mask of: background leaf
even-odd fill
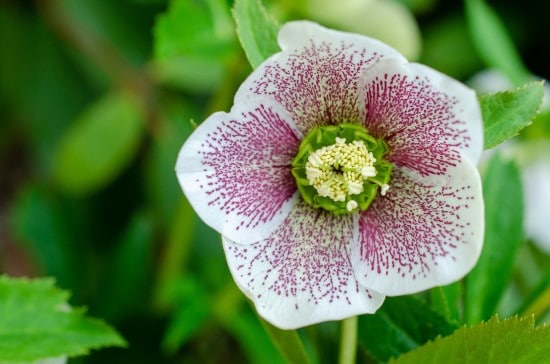
[[[233,57],[236,51],[234,33],[227,4],[221,0],[199,0],[195,1],[183,0],[171,1],[168,11],[159,18],[154,28],[155,44],[154,52],[156,62],[155,66],[157,75],[162,82],[189,90],[203,92],[212,90],[217,87],[225,75],[228,61]]]
[[[523,63],[503,23],[499,18],[495,11],[483,0],[465,0],[466,14],[469,26],[470,33],[478,52],[488,66],[492,68],[496,68],[504,74],[517,86],[529,81],[532,77],[530,73]]]
[[[488,319],[495,314],[498,305],[509,282],[518,251],[524,241],[523,228],[523,193],[520,172],[514,163],[504,161],[496,154],[490,161],[488,168],[483,179],[483,191],[485,203],[485,234],[483,250],[478,263],[466,279],[465,302],[465,315],[467,323],[473,323]]]
[[[73,309],[67,304],[68,293],[60,290],[55,287],[51,279],[28,280],[24,279],[11,279],[5,276],[0,276],[0,361],[21,362],[63,356],[74,356],[86,354],[91,350],[107,346],[124,346],[125,342],[113,329],[100,320],[84,317],[82,309]]]
[[[425,302],[413,296],[405,296],[401,297],[387,297],[381,309],[373,315],[363,315],[359,317],[359,342],[364,349],[378,361],[386,361],[401,354],[409,351],[440,335],[445,336],[451,334],[458,326],[455,322],[447,321],[444,316],[435,311]]]
[[[103,277],[100,292],[105,296],[97,305],[95,312],[111,322],[118,321],[144,309],[148,305],[147,298],[151,297],[149,293],[152,280],[153,232],[153,223],[151,215],[139,210],[129,223],[112,254],[110,263],[103,272]]]
[[[480,100],[484,124],[484,148],[489,149],[518,134],[520,130],[530,124],[538,112],[544,94],[544,90],[542,82],[532,82],[516,89],[482,96]]]
[[[11,224],[18,239],[30,253],[38,266],[41,273],[46,275],[55,277],[62,287],[74,290],[80,282],[75,275],[77,271],[78,259],[77,245],[71,242],[66,223],[67,222],[53,196],[49,195],[36,186],[30,186],[21,192],[11,212]]]
[[[138,102],[131,96],[123,92],[119,92],[107,95],[94,104],[77,119],[66,132],[58,148],[56,157],[55,174],[56,180],[61,188],[72,193],[86,193],[103,186],[108,183],[122,171],[132,159],[137,151],[144,127],[144,122]]]
[[[479,363],[522,364],[542,363],[547,362],[550,349],[550,325],[535,327],[533,318],[523,318],[513,317],[502,321],[495,317],[489,321],[470,327],[463,327],[450,336],[443,338],[438,338],[418,349],[391,361],[392,364],[424,363],[475,364]]]
[[[253,68],[257,67],[270,56],[280,50],[277,41],[278,26],[275,20],[267,13],[260,0],[236,0],[233,9],[233,16],[237,25],[237,33],[242,46],[249,61]]]

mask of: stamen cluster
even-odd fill
[[[392,165],[382,158],[388,150],[384,142],[371,136],[366,129],[356,124],[343,123],[336,126],[331,125],[315,128],[303,139],[296,157],[293,162],[293,174],[296,180],[297,186],[304,200],[315,208],[321,208],[336,214],[344,214],[353,213],[359,210],[364,211],[374,199],[378,190],[383,196],[389,188],[388,184]]]
[[[323,147],[310,154],[306,166],[306,176],[311,186],[313,186],[322,197],[327,197],[335,201],[345,201],[347,196],[360,194],[364,190],[363,185],[366,180],[371,177],[375,177],[377,173],[374,164],[376,160],[371,152],[369,152],[364,142],[360,140],[355,140],[350,143],[346,143],[346,139],[337,137],[335,144]],[[347,205],[348,210],[354,210],[357,206],[357,202],[350,200]]]

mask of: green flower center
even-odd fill
[[[316,208],[322,208],[337,214],[343,214],[352,213],[358,210],[365,211],[377,195],[378,188],[383,197],[389,188],[389,182],[392,166],[390,162],[384,161],[383,157],[388,151],[387,145],[382,141],[371,136],[366,129],[358,125],[345,123],[337,126],[324,126],[313,129],[302,141],[297,155],[292,164],[292,172],[296,180],[297,186],[305,201]]]

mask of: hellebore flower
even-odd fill
[[[237,285],[254,303],[260,315],[278,327],[287,329],[377,311],[386,296],[413,293],[460,279],[473,267],[480,253],[483,231],[483,205],[479,176],[476,165],[482,150],[482,121],[475,93],[460,83],[422,65],[410,63],[394,49],[370,38],[326,29],[312,22],[298,21],[283,25],[278,37],[282,51],[269,58],[244,81],[237,93],[230,113],[219,112],[212,115],[198,127],[181,149],[176,166],[179,181],[189,201],[203,220],[220,233],[229,266]]]

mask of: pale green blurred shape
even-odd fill
[[[418,60],[421,50],[421,37],[418,25],[412,13],[402,3],[391,0],[342,0],[338,1],[328,0],[303,0],[303,10],[306,15],[319,22],[342,30],[365,35],[378,39],[395,48],[410,60]]]

